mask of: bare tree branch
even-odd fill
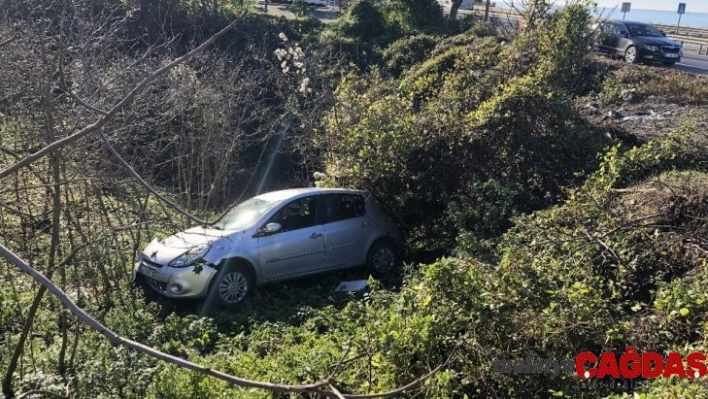
[[[93,123],[85,127],[80,131],[51,143],[35,153],[26,157],[0,172],[0,180],[4,178],[35,161],[101,128],[128,104],[142,91],[155,80],[176,66],[187,61],[196,54],[202,51],[235,26],[242,19],[239,16],[226,27],[212,36],[198,47],[160,68],[145,78],[136,86],[111,109],[103,116]]]
[[[434,375],[438,372],[445,366],[446,366],[450,358],[449,356],[446,361],[424,375],[401,387],[394,390],[383,393],[373,394],[361,394],[363,395],[350,394],[344,395],[345,398],[350,399],[363,399],[384,398],[393,397],[398,395],[416,386],[429,378]]]
[[[192,215],[188,212],[172,201],[163,196],[141,177],[134,169],[117,151],[110,143],[102,131],[99,131],[99,137],[106,147],[117,159],[130,175],[137,179],[149,192],[181,214],[193,221],[200,224],[208,224],[208,222],[200,219]]]
[[[0,244],[0,255],[11,262],[57,297],[68,310],[90,327],[105,337],[114,345],[120,345],[174,365],[208,375],[238,386],[265,389],[275,392],[298,393],[316,393],[328,397],[356,399],[382,398],[395,396],[419,384],[436,373],[446,365],[450,358],[428,373],[401,387],[385,393],[357,395],[344,395],[338,392],[326,390],[332,386],[328,380],[322,380],[311,384],[295,385],[279,384],[249,380],[228,374],[170,355],[138,342],[120,336],[89,315],[72,301],[66,294],[49,279],[2,244]]]
[[[0,47],[2,47],[6,45],[10,44],[20,38],[18,37],[20,36],[16,36],[2,42],[0,42]]]
[[[106,111],[97,108],[89,104],[79,97],[70,89],[66,83],[64,69],[63,65],[64,61],[64,49],[62,49],[59,54],[59,59],[58,63],[59,67],[59,76],[60,84],[63,90],[73,99],[79,104],[88,109],[104,116],[108,114]]]
[[[58,298],[67,309],[84,322],[109,340],[113,345],[121,345],[175,365],[209,375],[238,386],[260,388],[278,392],[298,392],[302,393],[320,391],[322,387],[328,386],[328,382],[324,381],[305,385],[286,385],[254,381],[237,377],[215,370],[194,363],[162,352],[142,344],[120,336],[90,316],[73,302],[65,293],[50,280],[0,243],[0,255],[7,259],[38,282]]]

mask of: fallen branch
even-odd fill
[[[184,63],[198,53],[202,51],[231,29],[242,19],[239,16],[226,27],[212,36],[198,47],[160,68],[145,78],[136,86],[112,108],[96,121],[77,132],[64,138],[55,141],[47,145],[38,151],[26,157],[5,169],[0,172],[0,180],[16,172],[22,168],[43,157],[96,131],[101,128],[137,96],[141,92],[156,79],[178,65]]]
[[[382,398],[395,396],[419,384],[436,373],[446,365],[450,358],[445,362],[426,374],[404,386],[385,393],[356,395],[339,393],[336,389],[332,390],[331,381],[323,380],[310,384],[296,385],[278,384],[251,380],[238,377],[191,362],[175,356],[170,355],[138,342],[120,336],[89,315],[77,305],[58,287],[49,279],[6,247],[0,243],[0,255],[12,263],[44,287],[60,300],[67,309],[90,327],[105,337],[114,345],[120,345],[174,365],[201,373],[224,381],[237,386],[263,389],[275,392],[292,393],[315,393],[327,397],[357,399]]]
[[[330,389],[333,394],[339,399],[346,399],[346,398],[334,385],[330,383],[329,386]]]
[[[658,191],[657,188],[623,188],[621,189],[611,189],[612,192],[619,193],[633,193],[638,192],[642,193],[649,192],[653,192]]]
[[[50,396],[54,397],[63,398],[63,399],[68,398],[68,396],[47,390],[37,389],[33,390],[31,390],[24,393],[16,397],[16,399],[24,399],[29,397],[30,396],[35,395]]]

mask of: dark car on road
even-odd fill
[[[681,44],[667,38],[665,33],[650,24],[630,21],[607,21],[597,25],[597,40],[595,46],[598,51],[614,57],[619,56],[629,63],[650,62],[660,62],[666,65],[672,65],[680,61],[683,54]]]

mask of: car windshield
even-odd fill
[[[231,210],[213,225],[217,228],[227,230],[239,230],[247,228],[253,225],[261,217],[282,201],[268,201],[256,198],[252,198],[240,204]]]
[[[649,25],[628,25],[628,28],[632,36],[649,37],[663,37],[662,33],[658,29],[653,26]]]

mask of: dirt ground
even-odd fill
[[[649,69],[650,73],[656,76],[657,81],[651,80],[642,81],[635,85],[627,84],[628,88],[622,88],[618,95],[608,99],[600,95],[586,99],[576,104],[578,112],[589,122],[610,132],[624,136],[632,136],[641,141],[656,138],[669,131],[677,128],[686,123],[695,124],[698,135],[705,136],[708,131],[708,96],[703,102],[694,98],[687,98],[685,91],[677,87],[672,91],[669,83],[659,81],[663,79],[676,79],[678,74],[680,79],[685,79],[698,85],[706,84],[705,77],[690,74],[678,71],[666,71],[659,69],[655,70]],[[670,87],[657,90],[655,85],[663,84]],[[624,66],[631,68],[636,66]]]

